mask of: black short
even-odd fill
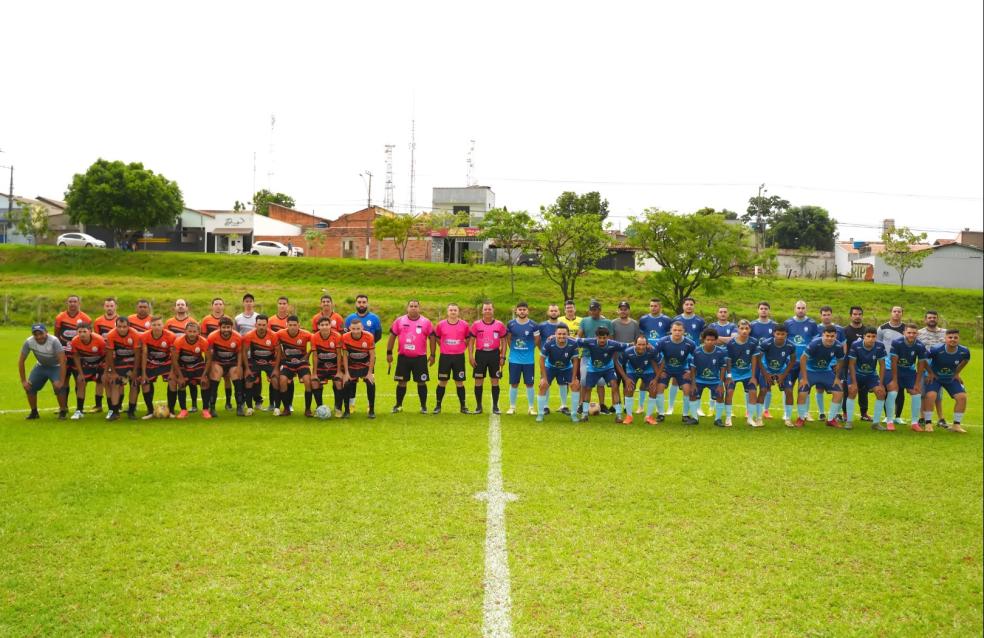
[[[135,376],[133,368],[114,368],[114,372],[116,375],[115,384],[120,385],[132,384],[136,382]]]
[[[350,377],[354,380],[366,378],[369,374],[369,370],[368,366],[365,367],[349,368],[348,373]]]
[[[223,376],[227,375],[232,369],[240,367],[238,361],[226,362],[215,360],[214,359],[213,363],[218,365],[222,368]]]
[[[251,374],[244,379],[250,383],[254,383],[262,380],[262,374],[266,373],[268,380],[273,373],[273,368],[272,364],[251,364],[250,365]]]
[[[202,367],[191,369],[179,368],[181,373],[184,378],[184,386],[201,386],[205,375],[205,369],[203,365]]]
[[[475,353],[475,360],[476,364],[472,374],[475,379],[487,377],[496,379],[501,378],[502,374],[500,363],[500,351],[498,350],[480,350]]]
[[[415,382],[422,383],[426,383],[429,379],[427,360],[425,356],[410,357],[400,354],[397,359],[396,370],[394,377],[397,382],[404,381],[409,381],[412,377]]]
[[[465,356],[463,352],[458,354],[441,354],[439,358],[438,371],[438,380],[447,380],[451,379],[457,382],[465,380]]]
[[[158,379],[156,378],[162,377],[166,381],[170,381],[171,365],[164,366],[147,366],[147,382],[152,383]]]
[[[83,365],[81,373],[81,376],[85,381],[90,382],[94,381],[100,383],[102,379],[103,367],[101,366],[90,367]],[[73,372],[78,376],[78,372],[77,370]]]
[[[323,383],[332,382],[335,378],[340,376],[337,365],[330,367],[318,367],[316,370],[317,379]]]
[[[305,363],[299,365],[293,366],[285,364],[280,367],[280,374],[284,376],[289,380],[292,380],[295,376],[298,378],[302,378],[305,376],[310,376],[311,372],[309,365]]]

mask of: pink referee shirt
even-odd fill
[[[505,335],[506,331],[505,325],[500,320],[494,320],[490,325],[479,319],[474,322],[471,326],[471,334],[476,340],[476,350],[481,351],[499,350],[501,338]]]
[[[390,332],[398,337],[398,354],[410,357],[426,356],[427,352],[426,344],[428,338],[433,331],[433,326],[430,320],[422,316],[415,320],[410,320],[406,314],[395,320],[391,326]]]
[[[467,322],[459,319],[456,323],[452,324],[445,320],[440,321],[435,330],[435,335],[439,338],[440,353],[451,355],[461,354],[466,351],[467,340],[470,333],[470,328]]]

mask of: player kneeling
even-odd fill
[[[70,419],[77,420],[83,418],[84,402],[87,384],[93,382],[97,384],[101,382],[104,368],[106,345],[105,340],[100,335],[93,333],[91,324],[83,323],[77,325],[77,335],[71,340],[72,349],[71,354],[74,361],[74,368],[76,376],[77,408]]]
[[[967,393],[960,374],[969,361],[971,356],[969,349],[959,344],[959,331],[955,329],[947,329],[945,337],[945,343],[932,348],[928,356],[926,396],[926,405],[930,407],[929,411],[924,413],[924,418],[929,422],[932,417],[932,409],[941,390],[945,390],[955,402],[953,417],[954,421],[948,428],[952,433],[967,433],[961,424],[967,401]]]
[[[887,351],[883,343],[877,340],[877,331],[873,326],[864,329],[862,339],[850,345],[848,353],[848,377],[849,384],[844,429],[852,429],[857,396],[873,392],[876,398],[874,408],[873,425],[877,425],[887,396],[886,388],[881,381],[885,374],[885,359]]]
[[[254,329],[243,335],[243,357],[244,365],[243,369],[245,384],[246,411],[248,415],[254,405],[259,411],[262,403],[262,374],[266,374],[270,386],[271,404],[278,395],[277,384],[277,371],[279,367],[279,350],[277,346],[278,338],[276,333],[269,329],[269,317],[264,314],[257,314],[255,318]]]
[[[205,357],[208,346],[206,339],[200,335],[200,327],[198,323],[191,321],[185,325],[185,334],[178,336],[175,340],[172,347],[172,371],[171,378],[174,382],[180,409],[175,418],[184,420],[188,415],[185,389],[190,388],[201,388],[204,399],[208,385],[208,380],[206,374]]]
[[[657,421],[652,415],[656,405],[657,376],[656,372],[659,367],[657,352],[644,336],[640,335],[633,345],[627,346],[621,355],[624,370],[629,380],[625,386],[625,415],[623,423],[627,425],[632,423],[635,404],[635,392],[649,393],[652,398],[646,399],[645,422],[651,425],[656,425]]]
[[[374,374],[375,356],[375,343],[373,335],[365,331],[360,318],[355,318],[350,322],[349,331],[341,336],[342,350],[342,379],[344,383],[344,390],[342,394],[345,408],[343,416],[349,417],[349,401],[343,398],[354,396],[355,389],[360,379],[366,384],[366,391],[368,403],[368,409],[367,418],[375,419],[375,402],[376,390]]]
[[[840,379],[845,353],[842,345],[837,342],[834,325],[824,328],[820,339],[814,339],[800,357],[800,377],[798,401],[798,416],[796,427],[802,427],[806,420],[810,390],[814,389],[818,393],[817,400],[819,408],[824,412],[824,394],[832,393],[833,405],[840,404],[843,393]],[[841,429],[841,425],[834,417],[826,421],[827,426]]]
[[[539,393],[537,399],[537,412],[536,421],[541,423],[544,419],[545,409],[549,402],[549,387],[555,380],[560,390],[562,404],[566,406],[568,392],[570,388],[570,407],[562,407],[561,412],[570,415],[572,421],[578,422],[576,409],[580,388],[578,376],[574,374],[575,368],[579,367],[579,350],[574,341],[570,339],[568,326],[562,324],[557,326],[554,334],[541,344]]]
[[[154,384],[158,378],[163,378],[167,385],[167,403],[168,415],[174,412],[177,395],[177,383],[171,376],[172,368],[172,349],[176,336],[163,328],[164,324],[162,317],[154,315],[151,319],[151,329],[141,335],[142,347],[140,383],[147,412],[142,418],[146,420],[155,418],[156,414],[153,406],[154,390]]]

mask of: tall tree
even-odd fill
[[[428,216],[426,214],[410,215],[395,214],[380,216],[374,221],[374,234],[378,240],[391,239],[396,246],[401,263],[405,261],[406,250],[410,240],[415,237],[420,237],[426,234],[430,229]]]
[[[821,251],[833,251],[837,233],[835,220],[831,218],[827,210],[820,206],[807,206],[793,207],[775,214],[767,231],[767,245],[788,249],[804,248]]]
[[[608,254],[611,240],[606,231],[606,224],[600,216],[591,214],[579,214],[572,217],[566,217],[557,213],[543,212],[544,223],[534,234],[533,241],[540,253],[541,261],[540,266],[545,276],[559,286],[564,299],[574,299],[577,280],[596,266],[597,262]]]
[[[279,192],[274,193],[266,189],[262,189],[254,194],[252,202],[253,210],[257,213],[265,216],[269,216],[269,204],[274,203],[281,205],[288,208],[294,208],[296,204],[294,199],[288,195]]]
[[[12,212],[11,219],[20,234],[31,237],[33,245],[38,245],[40,239],[47,237],[50,231],[49,218],[47,209],[41,204],[33,203]]]
[[[775,253],[771,250],[755,253],[744,244],[743,235],[747,231],[742,226],[727,223],[722,215],[679,215],[655,209],[647,209],[641,218],[632,218],[627,231],[629,245],[637,248],[640,255],[651,258],[661,266],[661,270],[647,274],[647,283],[652,292],[671,302],[678,312],[682,310],[683,299],[694,294],[699,290],[708,294],[716,294],[730,287],[734,276],[758,266],[768,270],[775,268]]]
[[[546,207],[541,207],[541,214],[549,213],[569,218],[579,215],[593,215],[598,217],[603,221],[607,218],[609,211],[609,203],[607,199],[602,200],[599,192],[593,191],[579,195],[570,191],[565,191],[558,197],[554,203]]]
[[[900,289],[904,291],[904,280],[908,271],[913,268],[920,268],[925,260],[932,252],[930,248],[913,250],[911,246],[923,242],[927,237],[926,233],[915,233],[906,227],[899,227],[887,231],[882,234],[882,240],[884,244],[884,250],[881,256],[885,263],[896,271],[900,279]]]
[[[773,218],[778,214],[790,208],[790,202],[777,195],[768,196],[758,195],[749,199],[749,205],[745,214],[741,216],[740,220],[751,225],[756,237],[756,245],[760,250],[765,244],[765,233]]]
[[[183,201],[180,189],[176,183],[143,167],[142,163],[128,163],[99,159],[83,174],[75,175],[65,194],[65,199],[71,222],[103,227],[111,231],[115,244],[119,245],[129,233],[157,226],[172,226],[183,210]]]
[[[511,212],[504,208],[494,208],[485,214],[481,226],[480,238],[493,241],[497,248],[505,250],[506,257],[504,262],[509,268],[511,287],[511,292],[515,294],[514,268],[522,252],[522,248],[529,245],[535,230],[535,222],[526,211]]]
[[[737,212],[732,211],[728,209],[723,209],[718,211],[712,207],[706,207],[696,211],[695,215],[705,215],[720,214],[727,220],[737,220],[739,216]]]

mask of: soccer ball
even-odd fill
[[[154,413],[155,418],[162,419],[168,418],[171,415],[166,405],[162,405],[155,406]]]
[[[253,416],[254,412],[253,408],[247,406],[244,410],[244,414],[248,417]]]
[[[327,419],[331,417],[331,410],[326,405],[322,405],[317,407],[315,413],[318,418],[323,419]]]
[[[595,402],[591,402],[589,406],[588,412],[590,416],[596,416],[600,414],[600,405]]]

